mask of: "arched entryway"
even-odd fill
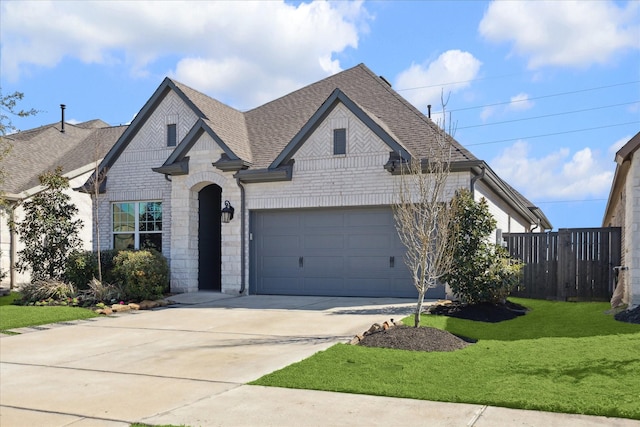
[[[199,214],[198,243],[198,290],[221,291],[221,222],[220,218],[221,206],[221,197],[222,189],[218,185],[212,184],[200,190],[198,194]]]

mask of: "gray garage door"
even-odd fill
[[[257,294],[310,295],[335,296],[416,297],[417,293],[412,283],[411,276],[403,261],[404,248],[397,236],[391,209],[387,207],[373,208],[303,209],[291,210],[257,211],[251,214],[251,267],[250,292]],[[444,289],[440,287],[429,291],[427,298],[444,298]]]

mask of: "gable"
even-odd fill
[[[192,115],[191,119],[195,122],[197,118],[204,117],[204,113],[168,78],[165,78],[161,84],[132,121],[127,129],[108,153],[105,157],[100,166],[100,170],[110,169],[141,130],[152,128],[158,129],[160,125],[166,126],[166,121],[173,119],[170,117],[166,117],[167,111],[171,111],[179,118],[181,113],[184,117]],[[143,133],[140,144],[151,144],[150,135]],[[159,114],[155,114],[158,109],[161,105],[163,106]],[[156,120],[156,123],[147,124],[150,120]],[[173,92],[177,97],[169,96]],[[163,103],[168,96],[169,98],[167,102]]]
[[[335,107],[295,153],[295,159],[297,163],[306,160],[340,157],[350,157],[382,154],[386,160],[390,147],[365,124],[343,104],[339,103]],[[344,155],[334,153],[333,148],[334,129],[346,129],[346,151]]]
[[[408,152],[390,133],[384,124],[373,118],[339,89],[335,89],[328,98],[299,131],[270,165],[268,169],[274,169],[288,163],[320,126],[327,123],[331,126],[331,120],[337,125],[344,123],[348,123],[347,111],[374,134],[389,148],[385,151]],[[326,122],[329,117],[339,105],[341,107],[332,119]]]

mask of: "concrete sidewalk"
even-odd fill
[[[638,422],[631,420],[514,410],[467,404],[456,404],[317,391],[270,388],[245,385],[249,381],[303,359],[338,342],[345,342],[374,323],[408,315],[413,309],[414,301],[397,299],[257,296],[240,297],[211,293],[196,293],[171,297],[177,304],[166,308],[37,329],[29,328],[30,333],[0,338],[0,426],[127,426],[133,422],[198,426],[398,426],[639,426]]]

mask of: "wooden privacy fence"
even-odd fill
[[[521,285],[512,292],[512,296],[541,299],[551,299],[569,301],[609,301],[614,288],[614,267],[619,266],[621,262],[621,229],[617,227],[601,228],[561,229],[557,232],[537,233],[504,233],[503,238],[512,257],[519,259],[525,263]]]

